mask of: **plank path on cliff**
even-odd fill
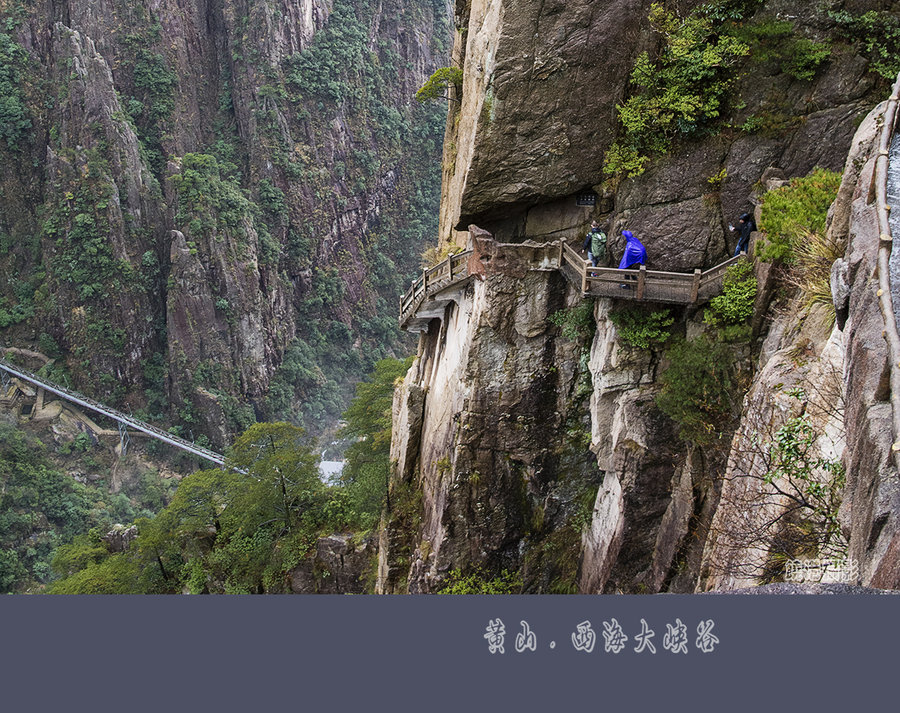
[[[540,270],[557,269],[587,297],[607,297],[626,300],[690,305],[705,302],[720,292],[727,268],[746,257],[745,253],[728,259],[705,271],[698,268],[691,273],[670,272],[647,269],[643,264],[636,271],[592,266],[570,245],[563,240],[550,243],[497,244],[501,250],[521,252],[525,261]],[[400,327],[409,331],[425,331],[431,318],[440,317],[445,305],[457,299],[459,287],[472,278],[486,272],[482,264],[489,257],[474,250],[468,250],[450,256],[438,264],[425,270],[400,300]]]

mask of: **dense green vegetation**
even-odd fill
[[[157,177],[162,177],[166,166],[166,154],[163,138],[169,128],[168,121],[175,107],[174,92],[178,83],[177,75],[171,70],[164,55],[155,49],[160,45],[161,27],[159,21],[146,15],[142,7],[137,6],[127,10],[132,23],[122,38],[122,45],[125,51],[122,63],[124,70],[130,70],[133,94],[123,97],[124,108],[128,116],[134,123],[147,163]]]
[[[346,505],[355,515],[359,526],[365,529],[374,527],[387,500],[389,485],[393,394],[397,381],[403,377],[413,361],[413,356],[405,360],[387,359],[379,361],[369,379],[357,385],[356,397],[343,415],[344,425],[338,436],[354,440],[344,453],[345,463],[341,476],[341,482],[347,489]]]
[[[870,70],[892,83],[900,72],[900,19],[895,12],[887,10],[872,10],[859,14],[845,9],[834,11],[828,11],[828,17],[837,23],[842,34],[856,43],[862,54],[870,61]]]
[[[34,437],[8,424],[0,424],[0,593],[36,591],[54,579],[51,563],[60,547],[79,537],[88,537],[94,548],[103,548],[100,538],[116,523],[130,522],[140,515],[146,515],[162,506],[166,494],[159,480],[148,475],[130,499],[125,493],[111,494],[103,484],[86,486],[58,470],[44,446]],[[93,470],[90,439],[83,433],[81,438],[61,449],[60,453],[80,452],[86,466]]]
[[[129,263],[115,261],[108,238],[110,228],[108,210],[113,188],[108,182],[106,161],[95,152],[87,162],[84,178],[73,186],[74,190],[63,192],[43,226],[43,234],[55,243],[56,251],[51,263],[55,277],[72,288],[82,302],[95,303],[109,298],[111,292],[121,287],[123,279],[131,279],[134,273]]]
[[[0,32],[0,139],[4,140],[8,148],[14,150],[18,148],[27,130],[32,126],[22,89],[20,65],[25,61],[26,54],[23,48],[6,33]]]
[[[704,322],[719,329],[719,339],[726,342],[737,341],[745,341],[749,336],[749,327],[747,323],[753,315],[758,284],[753,270],[753,263],[748,260],[743,260],[725,270],[722,293],[714,297],[704,315]]]
[[[625,308],[608,313],[610,320],[616,325],[618,338],[630,347],[642,350],[657,348],[665,343],[671,335],[670,329],[675,320],[668,309],[659,310],[650,312],[640,308]]]
[[[238,183],[232,178],[221,175],[219,165],[215,156],[199,153],[188,153],[181,159],[181,171],[171,177],[177,192],[177,208],[176,219],[180,225],[184,226],[188,237],[216,239],[219,232],[228,232],[245,245],[249,239],[247,228],[254,228],[253,217],[256,208],[242,192]]]
[[[328,490],[319,479],[314,452],[303,444],[301,430],[287,424],[254,424],[232,447],[230,465],[247,473],[226,469],[200,471],[183,479],[170,504],[153,518],[138,519],[139,535],[127,553],[111,554],[97,549],[94,543],[82,539],[62,549],[54,565],[62,571],[66,562],[88,563],[53,585],[52,593],[147,592],[220,591],[232,594],[282,590],[284,569],[291,567],[312,543],[311,534],[327,520]],[[94,556],[80,554],[88,547]]]
[[[841,182],[841,174],[818,168],[805,177],[794,178],[785,186],[767,192],[763,198],[759,229],[763,232],[754,249],[761,260],[793,263],[795,248],[812,234],[824,235],[828,210],[835,198]]]
[[[60,547],[52,566],[62,578],[51,586],[52,593],[171,593],[190,592],[255,593],[288,591],[288,573],[310,553],[318,537],[336,531],[364,532],[375,526],[386,504],[391,426],[390,413],[395,381],[409,366],[410,361],[382,360],[369,380],[359,385],[356,398],[346,412],[342,436],[353,440],[346,453],[347,463],[339,483],[331,486],[320,481],[314,445],[300,428],[286,423],[252,424],[230,449],[228,468],[199,471],[183,479],[170,503],[155,516],[137,519],[139,535],[125,553],[111,553],[99,539],[98,531],[91,531]]]
[[[723,292],[710,300],[710,310],[707,314],[706,321],[715,324],[721,323],[735,325],[743,323],[752,316],[755,296],[757,289],[757,281],[753,274],[753,264],[746,259],[739,262],[727,268],[723,281]]]
[[[522,581],[520,574],[504,570],[497,577],[489,577],[479,572],[475,572],[465,575],[458,568],[449,573],[448,577],[437,593],[445,595],[496,595],[521,593]]]
[[[680,339],[667,350],[669,366],[660,376],[661,390],[656,399],[657,406],[678,425],[680,438],[701,445],[712,444],[721,439],[736,415],[735,410],[740,400],[738,377],[733,351],[728,345],[704,335],[689,341]]]

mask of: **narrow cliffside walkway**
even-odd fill
[[[202,447],[106,406],[87,397],[56,384],[19,367],[0,360],[0,372],[5,381],[11,375],[38,388],[54,394],[67,401],[112,419],[125,428],[131,428],[172,446],[219,465],[224,465],[225,459],[223,455]]]
[[[606,297],[627,300],[688,305],[705,302],[720,292],[726,268],[744,258],[745,254],[730,258],[708,270],[695,269],[691,274],[649,270],[644,265],[638,270],[592,267],[577,251],[564,241],[552,243],[497,244],[504,250],[519,253],[521,261],[538,270],[557,269],[587,297]],[[400,328],[414,332],[426,331],[431,318],[440,318],[449,302],[459,301],[462,289],[470,278],[485,273],[484,262],[491,260],[491,256],[468,250],[451,256],[437,265],[424,271],[400,300]]]

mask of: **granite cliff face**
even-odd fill
[[[877,237],[865,212],[876,110],[856,129],[889,89],[851,42],[833,38],[829,59],[802,79],[752,53],[738,74],[720,124],[705,135],[678,142],[638,177],[609,181],[603,170],[604,157],[618,134],[615,106],[631,93],[628,76],[641,50],[655,51],[661,40],[646,21],[651,3],[521,3],[457,2],[457,48],[464,75],[459,106],[452,107],[445,145],[441,240],[475,248],[475,255],[515,250],[503,244],[579,239],[593,218],[604,221],[612,237],[628,226],[647,246],[650,268],[683,271],[718,263],[734,249],[726,224],[755,203],[766,188],[818,166],[846,172],[829,220],[830,237],[848,248],[837,268],[838,325],[831,327],[825,309],[807,309],[772,268],[756,267],[760,285],[751,343],[733,349],[743,399],[717,445],[686,445],[655,402],[668,357],[662,349],[636,350],[623,343],[609,315],[623,305],[598,298],[588,321],[594,337],[565,336],[546,318],[582,298],[558,273],[498,267],[494,259],[420,336],[419,357],[395,396],[392,505],[381,532],[379,591],[436,591],[460,570],[489,578],[519,571],[523,591],[650,592],[739,587],[765,580],[780,532],[759,527],[767,518],[784,516],[784,532],[803,527],[785,514],[791,503],[765,494],[762,462],[772,454],[759,440],[803,416],[817,434],[808,456],[846,469],[836,554],[860,562],[862,584],[897,587],[894,555],[896,473],[890,463],[890,409],[884,389],[885,354],[872,278]],[[833,17],[795,12],[796,2],[755,3],[749,17],[757,24],[790,18],[797,36],[835,38]],[[690,340],[708,331],[701,310],[678,308],[674,330]],[[532,572],[551,561],[575,563],[543,579]],[[885,10],[882,3],[847,3],[846,11]],[[597,194],[594,206],[580,208],[574,198],[587,190]],[[685,14],[698,3],[681,3]]]
[[[531,269],[515,246],[498,245],[485,233],[476,238],[478,251],[471,261],[478,266],[479,277],[459,295],[443,319],[432,322],[435,340],[423,334],[420,356],[395,399],[394,502],[382,535],[379,569],[379,591],[408,591],[429,593],[451,569],[468,569],[473,562],[489,571],[518,571],[534,591],[568,591],[574,589],[580,521],[578,508],[595,490],[601,474],[584,448],[585,423],[576,406],[585,403],[586,375],[580,363],[581,346],[553,335],[546,318],[566,304],[566,283],[556,270]],[[410,534],[411,521],[418,523]]]
[[[443,3],[288,0],[273,2],[73,2],[3,2],[2,75],[11,95],[0,144],[0,235],[3,239],[3,338],[8,344],[51,352],[72,384],[103,399],[178,422],[186,433],[204,434],[220,446],[254,418],[292,418],[316,429],[338,416],[352,383],[369,370],[372,360],[399,348],[402,339],[388,314],[402,276],[414,269],[437,203],[437,158],[443,121],[441,106],[417,106],[412,95],[434,68],[446,62],[447,30]]]

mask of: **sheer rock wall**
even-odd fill
[[[593,308],[596,333],[582,373],[590,375],[589,399],[578,401],[562,376],[571,354],[558,330],[534,320],[579,299],[561,280],[531,273],[516,282],[517,309],[510,308],[510,287],[500,275],[479,282],[421,337],[419,355],[395,401],[394,488],[406,483],[421,501],[408,513],[387,518],[380,551],[381,591],[434,591],[454,567],[492,577],[513,566],[527,573],[527,551],[535,543],[527,524],[535,503],[524,504],[521,491],[534,495],[534,466],[559,442],[561,420],[590,419],[590,454],[598,464],[600,484],[574,550],[578,559],[576,589],[582,592],[654,592],[736,587],[756,580],[733,562],[765,563],[769,542],[749,542],[733,519],[741,515],[742,494],[752,493],[760,457],[756,433],[775,431],[791,417],[806,412],[823,435],[816,445],[822,457],[842,459],[849,477],[840,517],[851,555],[864,563],[863,583],[884,582],[896,576],[894,531],[896,479],[885,450],[890,411],[884,395],[883,353],[863,218],[857,215],[872,119],[853,142],[855,130],[882,92],[862,56],[842,45],[810,82],[757,66],[739,80],[735,92],[747,105],[729,107],[732,128],[705,139],[685,142],[637,178],[603,186],[602,161],[615,131],[615,103],[623,101],[634,56],[655,44],[643,3],[524,3],[475,0],[457,3],[457,46],[464,73],[460,106],[452,105],[445,146],[440,239],[463,246],[473,238],[464,228],[473,221],[500,241],[579,239],[593,218],[609,224],[614,255],[621,254],[618,232],[628,226],[647,245],[650,268],[681,270],[718,263],[734,248],[725,224],[752,206],[760,180],[804,175],[817,166],[848,172],[829,221],[836,237],[848,236],[849,319],[839,306],[839,328],[832,329],[821,309],[806,314],[800,302],[782,301],[786,314],[760,315],[753,329],[766,339],[741,357],[743,373],[754,376],[734,438],[717,450],[686,447],[655,405],[661,354],[636,352],[623,346],[608,315],[617,301],[599,299]],[[553,409],[546,398],[506,398],[522,393],[520,361],[527,354],[545,354],[546,371],[558,370],[557,383],[539,379],[529,390],[552,388]],[[776,132],[749,133],[733,130],[749,115],[771,109],[774,101],[789,120]],[[702,332],[702,311],[676,312],[689,339]],[[522,285],[531,285],[549,307],[525,315]],[[497,333],[510,334],[510,318],[529,335],[525,352]],[[575,194],[590,187],[599,194],[595,207],[576,207]],[[508,429],[509,413],[534,431],[527,439]],[[786,392],[802,381],[813,396],[802,403]],[[542,533],[545,543],[566,524],[560,519]],[[772,3],[763,12],[786,12],[790,3]],[[511,464],[526,464],[525,476],[511,477]],[[543,591],[525,574],[524,591]],[[853,10],[882,9],[862,2]],[[717,188],[708,179],[725,175]]]
[[[21,96],[28,127],[16,141],[0,142],[0,232],[4,245],[0,296],[17,311],[3,342],[32,347],[42,333],[56,344],[75,387],[114,403],[153,412],[174,401],[169,417],[223,447],[249,418],[284,418],[293,410],[316,425],[339,415],[341,403],[378,353],[386,354],[403,343],[395,328],[384,323],[404,272],[415,268],[429,222],[423,215],[435,209],[441,118],[438,107],[420,107],[412,97],[435,67],[446,63],[444,7],[401,0],[279,0],[275,2],[72,0],[64,2],[0,3],[14,86]],[[183,163],[186,154],[215,155],[216,163]],[[289,350],[304,366],[279,370]],[[324,357],[326,340],[348,363]]]

